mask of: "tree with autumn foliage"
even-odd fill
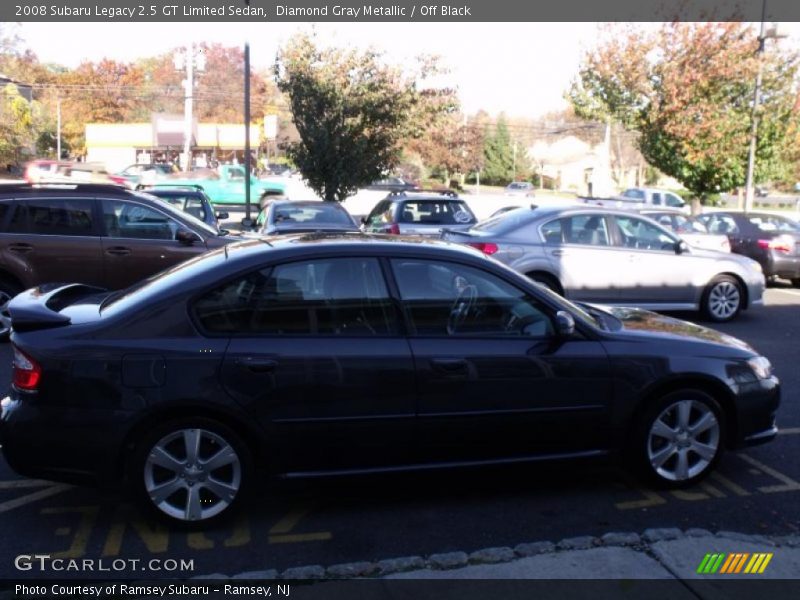
[[[757,37],[751,26],[741,23],[664,23],[655,33],[629,26],[614,28],[604,43],[586,54],[578,75],[567,95],[578,115],[588,119],[603,121],[612,120],[639,134],[638,145],[645,159],[664,173],[675,178],[702,200],[717,192],[731,190],[745,183],[755,76],[758,68]],[[798,125],[795,82],[798,66],[798,54],[780,49],[771,49],[763,55],[763,77],[756,158],[756,181],[765,181],[780,177],[795,159],[788,133]]]

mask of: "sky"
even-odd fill
[[[373,47],[385,53],[388,63],[411,66],[414,57],[423,54],[439,55],[451,72],[450,79],[443,83],[458,88],[463,110],[469,115],[482,108],[494,116],[504,111],[509,116],[533,118],[568,107],[563,95],[576,74],[583,54],[595,45],[601,34],[598,23],[231,23],[114,23],[69,23],[69,44],[63,44],[65,23],[24,23],[19,25],[19,33],[41,60],[74,67],[84,60],[96,61],[104,57],[126,61],[162,53],[190,42],[216,42],[228,45],[238,45],[249,39],[252,62],[255,68],[272,66],[277,49],[299,31],[314,31],[325,43],[337,46]],[[784,23],[780,27],[789,37],[780,43],[800,47],[800,23]]]
[[[190,41],[218,42],[228,45],[238,45],[249,39],[253,67],[269,67],[273,62],[277,49],[298,31],[311,31],[312,27],[324,42],[339,46],[374,47],[384,52],[388,61],[400,65],[411,65],[414,57],[421,54],[441,55],[443,62],[451,71],[449,84],[458,88],[463,108],[468,115],[482,108],[495,115],[504,111],[507,115],[531,118],[566,107],[563,94],[577,70],[583,52],[597,37],[597,23],[328,23],[323,24],[281,23],[257,24],[235,23],[80,23],[68,25],[70,42],[63,44],[65,23],[22,23],[18,33],[41,60],[74,67],[84,60],[96,60],[105,57],[126,61],[162,53]]]

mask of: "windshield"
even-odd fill
[[[273,220],[276,225],[296,226],[319,225],[338,225],[355,227],[355,224],[349,215],[341,207],[321,202],[312,206],[299,206],[288,204],[277,206],[276,205]]]
[[[168,202],[156,196],[142,192],[133,192],[136,195],[157,203],[159,208],[181,221],[186,221],[195,228],[202,230],[205,234],[214,236],[219,235],[218,231],[201,220],[190,214],[176,208]]]

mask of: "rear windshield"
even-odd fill
[[[520,208],[505,212],[479,223],[472,228],[473,230],[482,231],[499,234],[503,234],[517,229],[533,221],[536,216],[534,212],[529,208]]]
[[[290,204],[275,207],[274,220],[275,224],[288,225],[319,225],[323,224],[351,226],[355,225],[351,218],[341,207],[327,203],[320,202],[318,206],[293,206]]]
[[[772,215],[752,215],[747,219],[762,232],[796,232],[800,231],[800,224],[786,218]]]
[[[406,223],[440,225],[461,225],[474,223],[478,221],[472,212],[463,200],[452,200],[428,199],[422,200],[407,201],[403,203],[399,219],[399,223]]]

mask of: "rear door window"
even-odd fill
[[[180,225],[162,213],[145,206],[131,202],[111,200],[103,200],[102,204],[107,236],[113,238],[174,240]]]
[[[48,198],[44,199],[19,201],[8,228],[9,233],[25,233],[41,235],[80,236],[96,236],[93,212],[94,200],[82,198]]]
[[[606,218],[600,215],[579,215],[553,220],[542,226],[541,233],[546,244],[558,244],[562,243],[599,246],[606,246],[610,245]]]

